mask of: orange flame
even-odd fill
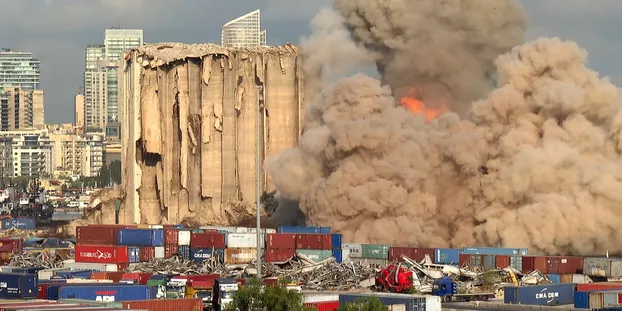
[[[438,108],[432,108],[427,106],[420,100],[416,98],[418,93],[417,89],[411,88],[400,100],[400,104],[404,106],[405,109],[410,109],[415,115],[420,114],[424,116],[426,124],[437,118],[444,113],[449,111],[448,107],[443,105]]]

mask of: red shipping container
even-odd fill
[[[151,247],[153,246],[149,247],[140,247],[140,256],[139,258],[141,262],[148,262],[155,258],[155,247]]]
[[[76,227],[76,242],[85,244],[94,245],[116,245],[117,241],[117,237],[118,231],[123,227],[104,225],[102,226],[80,226]]]
[[[119,282],[124,274],[125,273],[120,271],[118,272],[113,272],[109,271],[107,272],[94,272],[92,273],[90,278],[96,280],[111,280],[114,282]]]
[[[265,254],[265,260],[268,262],[286,262],[295,255],[296,251],[295,249],[266,249]]]
[[[459,266],[462,267],[466,267],[471,265],[471,259],[472,255],[468,254],[460,254],[459,257]]]
[[[173,244],[177,245],[178,243],[178,230],[172,229],[165,229],[164,232],[164,243],[167,244]]]
[[[179,245],[175,244],[165,244],[165,258],[169,258],[174,256],[174,255],[178,254],[179,249]]]
[[[126,273],[124,274],[123,274],[121,279],[128,279],[135,280],[138,284],[145,285],[146,285],[148,281],[153,274],[151,273]]]
[[[215,248],[222,249],[226,248],[225,239],[225,234],[217,233],[206,232],[204,233],[191,233],[191,239],[190,243],[192,248]]]
[[[596,291],[617,290],[622,290],[622,283],[608,282],[598,282],[596,283],[591,283],[577,284],[577,291]]]
[[[156,311],[168,311],[172,310],[179,311],[202,311],[203,309],[202,300],[199,298],[181,298],[179,299],[156,299],[150,300],[130,301],[126,301],[122,302],[123,306],[123,309],[136,309]]]
[[[532,271],[537,270],[544,274],[549,274],[548,269],[547,258],[544,256],[523,256],[522,260],[523,268],[522,272],[527,273]]]
[[[389,247],[389,261],[402,261],[402,254],[409,258],[417,262],[420,262],[425,259],[426,253],[433,262],[434,260],[434,256],[435,250],[432,248],[420,248],[398,247]]]
[[[20,238],[14,239],[16,238],[0,238],[0,252],[10,252],[21,253],[23,250],[23,240]]]
[[[571,256],[549,256],[546,258],[547,262],[547,268],[549,274],[583,274],[583,257]]]
[[[117,264],[117,271],[122,271],[126,270],[129,266],[129,262],[125,263],[121,263]]]
[[[318,311],[334,311],[339,310],[340,304],[339,306],[339,301],[329,301],[331,302],[326,302],[308,303],[304,303],[304,306],[312,308]]]
[[[501,269],[503,269],[511,265],[511,259],[510,255],[496,255],[495,260],[495,264],[496,268]]]
[[[93,245],[87,245],[77,244],[74,251],[75,255],[75,262],[100,263],[129,263],[128,247],[124,246],[115,246]]]
[[[324,236],[327,235],[315,234],[297,234],[296,239],[296,249],[310,249],[319,250],[324,249]],[[330,234],[329,237],[330,239]]]
[[[274,233],[272,234],[267,234],[267,248],[276,249],[296,249],[296,234],[278,233]]]

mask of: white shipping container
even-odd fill
[[[165,227],[162,225],[149,225],[149,228],[154,229],[162,229]]]
[[[349,258],[361,258],[362,256],[362,245],[358,243],[349,243],[345,244],[342,244],[342,249],[346,249],[349,250]]]
[[[65,283],[69,284],[74,283],[74,284],[77,283],[77,284],[82,283],[113,283],[113,280],[107,279],[67,279]]]
[[[304,295],[303,298],[303,303],[315,303],[339,301],[339,295],[337,294],[320,294],[314,295],[316,294],[312,294],[310,295]]]
[[[426,311],[442,311],[441,304],[441,297],[437,296],[425,295],[426,301]]]
[[[55,271],[56,272],[68,271],[71,269],[67,268],[49,268],[51,269],[46,269],[40,270],[37,272],[39,281],[40,280],[50,280],[52,276],[54,276]]]
[[[265,234],[276,233],[276,229],[262,228],[261,227],[261,232]],[[246,228],[246,233],[256,233],[257,231],[257,229],[255,228]],[[240,233],[242,232],[237,232]]]
[[[572,283],[581,284],[587,283],[591,283],[592,281],[589,277],[589,276],[578,274],[574,274]]]
[[[256,248],[257,244],[257,233],[228,233],[226,239],[227,237],[227,248]],[[265,237],[262,233],[260,244],[262,249],[265,247]]]
[[[221,231],[225,231],[231,233],[236,233],[237,227],[223,226],[200,226],[199,229],[217,230]]]
[[[77,270],[92,270],[106,272],[117,272],[118,267],[117,264],[108,264],[90,263],[86,263],[76,262],[73,260],[67,260],[63,262],[63,267],[68,268],[72,271]]]
[[[351,261],[350,254],[350,249],[346,249],[342,248],[342,262],[349,262]]]
[[[185,230],[180,230],[178,233],[178,245],[181,246],[190,246],[191,235],[191,231]]]
[[[155,258],[157,259],[161,259],[165,258],[165,248],[163,247],[155,247]]]

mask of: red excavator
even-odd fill
[[[398,263],[399,264],[392,264],[381,270],[375,280],[376,286],[394,293],[398,293],[408,291],[412,287],[413,283],[413,272],[408,269],[404,266]]]

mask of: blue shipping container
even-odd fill
[[[118,232],[117,239],[118,245],[133,246],[164,246],[164,231],[161,229],[120,229]]]
[[[136,247],[128,247],[129,258],[129,262],[132,263],[136,263],[140,262],[140,248]]]
[[[546,274],[546,277],[554,284],[560,284],[561,282],[561,278],[559,274]]]
[[[508,287],[504,287],[504,303],[532,305],[559,305],[574,304],[574,293],[577,285],[573,283],[567,283],[565,284],[560,284],[540,285],[530,286]]]
[[[352,303],[360,299],[369,297],[374,296],[378,298],[383,304],[387,306],[394,305],[402,305],[402,304],[406,306],[405,310],[412,311],[426,311],[426,298],[422,296],[399,294],[372,293],[374,294],[339,294],[339,304],[343,305],[347,303]]]
[[[617,289],[606,290],[602,290],[580,291],[576,291],[574,294],[574,307],[580,309],[589,309],[589,294],[595,292],[615,291],[619,291],[619,289],[615,288]]]
[[[459,265],[459,258],[461,253],[462,255],[462,250],[458,249],[448,248],[437,248],[436,250],[435,248],[435,253],[434,260],[435,258],[435,263],[439,264],[454,265]]]
[[[343,249],[333,249],[332,251],[332,255],[336,260],[337,263],[341,263],[343,259],[342,250]]]
[[[1,223],[2,225],[2,229],[12,229],[31,230],[35,229],[36,223],[34,219],[32,218],[14,218],[12,219],[3,219]]]
[[[183,246],[179,246],[179,249],[178,254],[181,258],[185,260],[189,260],[191,259],[190,254],[190,246],[182,245]]]
[[[463,254],[496,255],[528,255],[528,250],[523,248],[516,249],[510,248],[505,248],[483,247],[473,247],[469,248],[463,248],[462,250]]]
[[[24,274],[37,274],[38,272],[38,271],[46,269],[43,267],[17,267],[12,269],[11,268],[11,273]]]
[[[193,261],[198,262],[202,262],[206,260],[215,256],[219,257],[222,260],[224,260],[224,249],[201,248],[191,248],[190,251],[190,256]]]
[[[64,286],[59,289],[59,299],[79,299],[110,302],[115,301],[142,300],[150,300],[156,298],[157,291],[157,287],[153,286],[137,285],[121,286],[117,285],[111,286]]]
[[[307,234],[330,234],[330,227],[317,227],[297,226],[279,226],[278,229],[278,233],[286,233]]]
[[[67,286],[75,287],[94,286],[98,286],[101,284],[105,284],[105,286],[129,286],[132,284],[120,283],[84,283],[74,284],[58,283],[60,284],[48,285],[46,292],[46,300],[58,300],[60,296],[60,288]]]
[[[341,250],[342,246],[342,234],[333,234],[331,235],[332,245],[332,249],[335,250]]]
[[[184,225],[182,224],[175,224],[177,225],[173,225],[173,229],[184,229]]]
[[[53,277],[51,278],[54,279],[90,279],[91,274],[94,272],[99,272],[95,270],[75,270],[73,271],[59,271],[55,272]]]
[[[0,273],[0,290],[0,300],[5,299],[36,298],[38,295],[38,278],[36,274],[26,274],[4,273]]]

